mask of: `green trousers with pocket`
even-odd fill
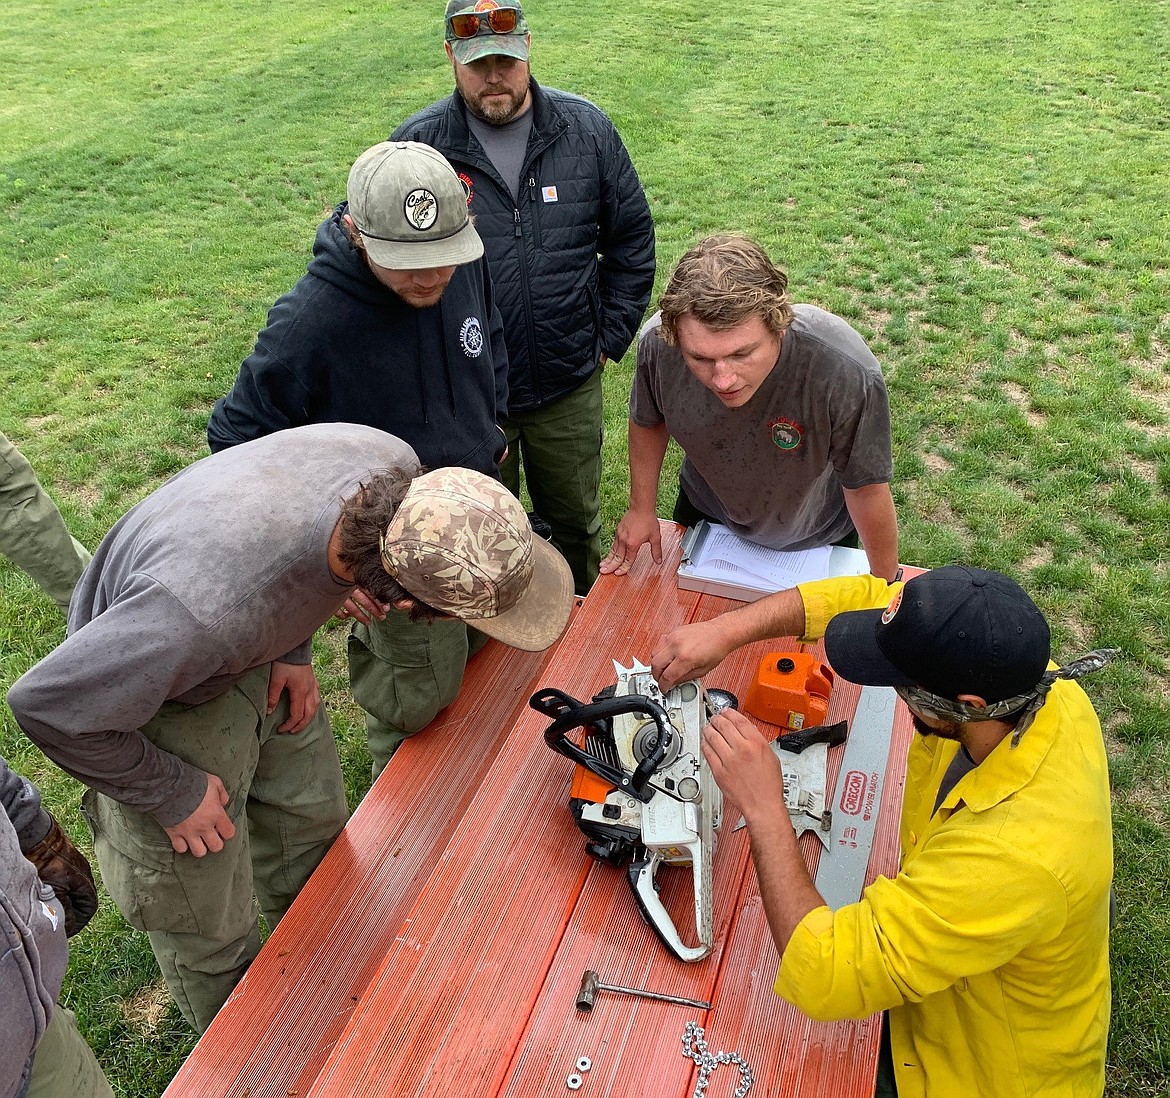
[[[513,495],[520,496],[520,466],[523,462],[524,478],[535,511],[551,527],[551,540],[570,566],[577,595],[586,595],[598,575],[601,552],[600,484],[602,469],[603,407],[602,370],[598,368],[584,384],[566,396],[542,408],[511,414],[502,424],[509,447],[508,458],[499,466],[503,483]]]
[[[431,622],[411,622],[408,612],[391,610],[383,621],[374,621],[367,625],[355,621],[348,640],[348,661],[353,698],[366,714],[367,736],[372,763],[372,775],[375,780],[400,744],[432,721],[438,713],[455,699],[461,687],[467,661],[489,638],[455,619],[442,619]]]
[[[0,553],[24,571],[67,613],[74,586],[90,559],[88,551],[71,536],[58,509],[42,487],[29,463],[5,435],[0,432]]]
[[[226,810],[236,829],[222,850],[199,857],[175,852],[163,827],[150,815],[139,812],[88,789],[82,806],[94,835],[95,851],[105,886],[130,925],[147,933],[161,970],[185,1020],[203,1033],[257,954],[260,944],[256,904],[274,929],[342,829],[348,816],[343,779],[330,723],[322,704],[308,727],[292,735],[275,731],[288,717],[287,693],[270,716],[265,713],[269,665],[253,670],[221,696],[193,707],[169,702],[140,731],[157,746],[220,778],[231,796]]]

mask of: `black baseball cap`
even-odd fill
[[[849,611],[837,615],[830,621],[824,637],[829,664],[846,680],[869,686],[920,686],[951,700],[964,693],[978,696],[990,703],[1032,691],[1045,672],[1051,655],[1050,629],[1039,609],[1015,581],[999,573],[965,566],[946,566],[909,580],[884,610]]]

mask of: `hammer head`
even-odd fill
[[[599,987],[599,974],[593,970],[585,970],[582,977],[576,999],[576,1008],[581,1011],[591,1011],[594,1005],[595,998]]]

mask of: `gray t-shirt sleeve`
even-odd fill
[[[174,826],[195,811],[207,789],[205,773],[150,742],[139,730],[170,699],[215,676],[225,661],[213,638],[166,589],[146,576],[136,576],[121,599],[73,634],[10,687],[7,701],[22,730],[61,768],[89,786],[138,811],[153,814],[162,826]]]
[[[657,312],[642,329],[637,342],[635,371],[629,401],[629,418],[636,425],[642,427],[656,427],[665,421],[657,395],[657,382],[662,352],[666,347],[659,332],[660,318]]]

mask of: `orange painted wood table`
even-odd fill
[[[584,701],[615,680],[613,662],[647,661],[659,636],[677,625],[714,616],[735,604],[676,587],[680,527],[663,523],[664,564],[656,568],[645,552],[627,578],[603,577],[578,608],[562,640],[546,654],[519,653],[492,642],[470,662],[462,694],[434,724],[400,748],[244,979],[166,1091],[166,1096],[261,1098],[456,1095],[496,1098],[562,1094],[580,1056],[591,1060],[580,1094],[690,1098],[699,1072],[681,1045],[687,1021],[703,1025],[710,1051],[736,1051],[753,1069],[753,1095],[864,1098],[872,1096],[880,1020],[816,1024],[772,993],[778,958],[767,927],[750,858],[746,829],[732,831],[739,812],[727,804],[714,862],[715,949],[694,965],[674,960],[641,919],[623,870],[590,860],[567,807],[572,764],[543,743],[548,719],[526,707],[531,692],[552,685]],[[908,715],[897,707],[865,882],[895,871],[904,756],[911,733]],[[601,991],[591,1013],[574,1009],[584,970],[596,970],[604,983],[644,988],[713,1003],[710,1011]],[[732,655],[704,681],[744,696],[765,651],[800,647],[791,640],[757,644]],[[690,869],[659,869],[662,899],[687,941],[694,941]],[[838,679],[827,720],[853,719],[860,691]],[[739,1070],[726,1064],[712,1072],[706,1093],[712,1098],[735,1093]],[[800,840],[810,868],[816,870],[821,847],[811,833]],[[833,748],[828,763],[832,784],[844,748]],[[866,734],[861,714],[850,736]]]

